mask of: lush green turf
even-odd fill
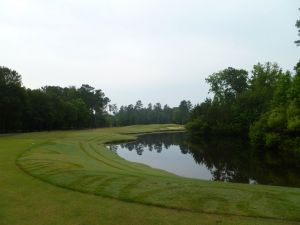
[[[0,225],[5,224],[298,224],[300,220],[300,189],[254,185],[233,184],[195,180],[182,178],[160,170],[153,169],[144,165],[127,162],[105,148],[105,142],[135,139],[135,133],[180,129],[180,127],[172,125],[152,125],[150,126],[138,126],[80,131],[30,133],[26,134],[10,135],[0,137]]]

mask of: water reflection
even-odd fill
[[[110,146],[111,149],[126,159],[140,162],[184,176],[219,181],[246,183],[255,183],[288,186],[300,186],[300,167],[299,165],[300,157],[296,155],[289,153],[280,154],[275,152],[269,152],[253,150],[245,139],[239,138],[195,139],[190,139],[186,133],[163,133],[159,134],[142,135],[136,141],[123,144]],[[127,149],[131,154],[126,153]],[[180,151],[181,156],[178,155]]]
[[[219,138],[215,140],[189,140],[190,145],[189,148],[189,153],[192,154],[195,161],[204,163],[210,170],[212,174],[214,180],[232,182],[246,183],[250,183],[250,180],[257,180],[250,176],[250,164],[251,152],[249,147],[246,141],[242,139],[231,139],[233,138],[221,139]]]

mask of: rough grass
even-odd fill
[[[300,220],[300,189],[293,188],[211,182],[184,178],[140,164],[126,161],[105,147],[105,143],[135,139],[138,133],[178,130],[182,128],[174,125],[150,125],[148,126],[133,126],[121,128],[110,128],[80,131],[31,133],[5,136],[0,137],[0,224],[169,224],[297,224]]]

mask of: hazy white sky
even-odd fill
[[[293,42],[298,38],[295,23],[300,16],[298,9],[300,5],[299,0],[182,0],[52,0],[44,1],[32,0],[0,0],[0,65],[17,70],[22,76],[24,86],[32,88],[38,88],[45,85],[54,85],[65,86],[87,84],[103,90],[113,103],[122,104],[134,103],[140,98],[144,104],[151,102],[159,102],[175,106],[183,99],[190,99],[193,103],[200,102],[207,96],[208,87],[204,80],[208,75],[230,66],[250,70],[255,63],[268,61],[276,62],[285,69],[291,70],[300,58],[300,47],[297,48]]]

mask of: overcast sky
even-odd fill
[[[69,86],[74,85],[78,87],[84,83],[103,90],[113,103],[120,105],[134,103],[140,98],[144,104],[151,102],[158,102],[175,106],[183,99],[190,99],[194,104],[206,98],[209,87],[205,82],[205,77],[229,66],[250,70],[255,63],[268,61],[276,62],[285,69],[291,70],[300,58],[300,47],[297,48],[293,42],[298,38],[295,23],[300,17],[300,0],[158,0],[43,0],[0,0],[0,65],[16,70],[22,75],[23,83],[26,87],[37,88],[47,85]]]

